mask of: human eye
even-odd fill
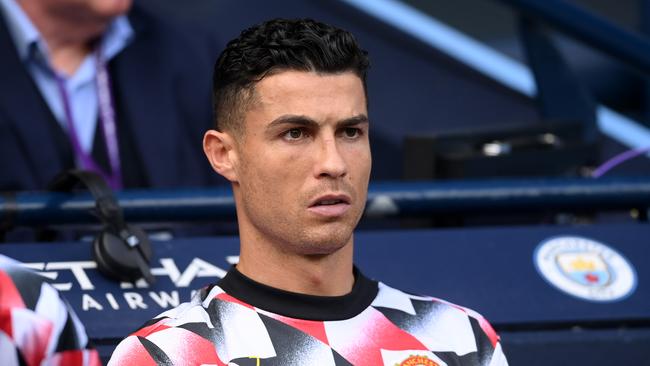
[[[297,141],[302,139],[308,134],[301,128],[292,128],[282,133],[282,138],[288,141]]]
[[[343,128],[342,133],[343,137],[350,139],[355,139],[361,136],[363,132],[360,128],[354,127],[347,127]]]

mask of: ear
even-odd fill
[[[203,145],[204,152],[214,170],[227,179],[232,182],[237,182],[238,178],[236,172],[236,166],[238,157],[235,145],[236,142],[232,136],[226,132],[219,132],[215,130],[209,130],[204,134]]]

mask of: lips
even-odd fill
[[[345,214],[349,208],[351,200],[349,196],[345,194],[328,194],[319,197],[312,201],[312,202],[308,208],[308,211],[320,216],[332,218],[341,216]]]

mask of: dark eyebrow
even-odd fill
[[[267,129],[271,129],[277,126],[286,124],[290,125],[294,125],[308,127],[318,127],[319,123],[312,119],[306,116],[300,115],[282,115],[271,122],[267,125]],[[368,123],[368,118],[365,114],[361,114],[356,116],[344,119],[338,122],[337,126],[341,127],[350,126],[356,125],[364,123]]]
[[[360,124],[369,123],[368,117],[364,114],[359,114],[359,115],[339,121],[337,124],[338,126],[343,127],[352,126]]]
[[[317,127],[318,123],[312,119],[308,117],[300,115],[282,115],[274,120],[269,124],[267,125],[266,130],[271,129],[277,126],[284,125],[297,125],[307,127]]]

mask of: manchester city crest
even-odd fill
[[[591,239],[575,236],[561,236],[546,240],[537,247],[534,257],[535,264],[539,272],[551,285],[568,294],[582,299],[599,302],[620,300],[628,296],[636,289],[636,273],[629,261],[611,247]]]
[[[603,286],[610,282],[612,275],[609,268],[601,256],[598,252],[576,252],[560,253],[556,255],[556,259],[559,269],[567,278],[585,286]]]

